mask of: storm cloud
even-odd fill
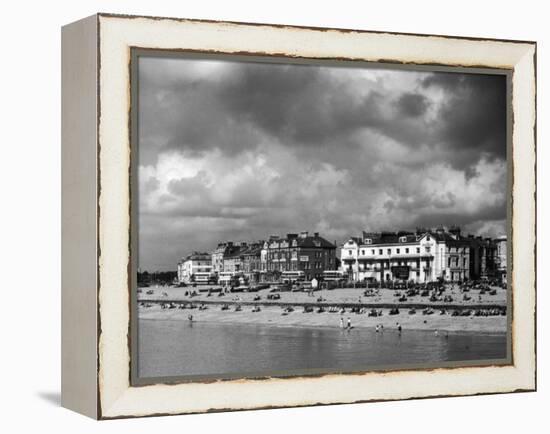
[[[145,269],[174,269],[179,258],[192,250],[211,250],[219,240],[254,240],[277,234],[304,230],[317,231],[330,240],[339,242],[364,230],[405,229],[420,226],[460,224],[467,231],[481,235],[495,235],[505,231],[506,207],[506,84],[505,76],[382,69],[173,58],[141,57],[139,63],[139,122],[140,266]]]

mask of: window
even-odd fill
[[[400,250],[398,247],[396,250],[397,255],[398,254],[400,254]]]
[[[375,255],[375,249],[372,249],[372,255]]]
[[[409,252],[409,248],[406,248],[405,251],[406,254],[410,253]]]
[[[379,249],[379,255],[382,255],[383,254],[383,250],[381,249]]]
[[[428,253],[432,252],[431,251],[431,247],[430,246],[426,246],[425,248],[425,252]]]
[[[405,236],[403,236],[399,238],[400,243],[401,242],[405,242],[407,241],[407,237]]]
[[[387,254],[390,255],[391,253],[391,249],[387,249]]]
[[[372,244],[372,239],[368,238],[366,239],[365,240],[365,244]]]
[[[420,254],[420,247],[417,247],[416,249],[416,253],[419,254]]]
[[[361,250],[361,255],[365,255],[365,250]]]
[[[352,254],[352,250],[348,250],[348,255],[351,256]]]

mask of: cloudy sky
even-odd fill
[[[459,224],[469,233],[491,236],[505,232],[506,202],[506,106],[505,77],[499,76],[340,67],[328,67],[171,58],[142,57],[139,61],[139,219],[140,268],[150,270],[174,269],[179,258],[193,250],[211,251],[220,240],[252,240],[304,230],[317,231],[328,240],[340,242],[363,231],[410,229],[420,226]]]

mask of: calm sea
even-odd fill
[[[454,361],[501,359],[506,358],[506,333],[461,332],[436,335],[432,332],[405,330],[400,334],[392,330],[377,333],[370,329],[353,329],[349,331],[327,328],[277,327],[272,326],[231,324],[161,320],[139,320],[139,376],[143,378],[164,376],[253,374],[310,369],[322,369],[343,371],[357,369],[381,368],[405,364],[410,365]]]

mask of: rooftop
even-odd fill
[[[311,235],[306,231],[299,234],[290,233],[286,235],[286,237],[271,238],[269,243],[277,243],[279,244],[287,242],[290,247],[312,248],[335,249],[336,247],[335,245],[324,238],[320,236],[318,232],[316,232]]]

